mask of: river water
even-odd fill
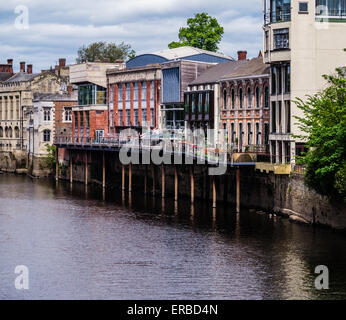
[[[99,188],[75,184],[72,188],[66,183],[47,180],[32,180],[28,177],[0,174],[0,299],[321,299],[346,299],[346,235],[328,229],[292,224],[286,219],[254,210],[243,210],[237,216],[233,207],[220,205],[214,212],[206,203],[197,203],[192,208],[188,200],[181,200],[177,206],[169,198],[163,203],[160,198],[144,197],[138,189],[130,198],[117,190],[109,190],[105,195]],[[330,290],[319,291],[315,287],[315,267],[323,264],[329,268]],[[15,289],[15,268],[18,264],[26,266],[29,271],[29,290],[19,290]]]

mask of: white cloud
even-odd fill
[[[216,17],[225,30],[224,37],[219,49],[230,56],[236,56],[236,50],[248,50],[250,56],[256,56],[262,45],[261,12],[261,2],[257,0],[218,0],[214,1],[200,0],[97,0],[53,0],[49,1],[37,0],[9,0],[0,2],[0,43],[1,51],[0,62],[11,57],[15,59],[15,68],[21,59],[34,64],[35,71],[54,65],[59,57],[66,57],[69,63],[73,63],[76,57],[77,49],[84,44],[102,40],[130,43],[138,53],[155,51],[166,48],[170,41],[177,40],[178,28],[185,25],[187,17],[192,17],[194,13],[204,11]],[[15,15],[13,10],[18,4],[27,6],[29,10],[29,30],[17,30],[14,26]]]

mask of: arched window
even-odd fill
[[[19,128],[16,126],[14,130],[15,132],[15,138],[19,138]]]
[[[8,128],[6,125],[5,130],[5,137],[8,137]]]
[[[232,109],[235,109],[235,93],[234,88],[232,88],[231,93],[232,105]]]
[[[247,94],[247,105],[248,109],[251,109],[251,89],[252,88],[248,87]]]
[[[227,109],[227,93],[226,88],[223,93],[223,99],[224,105],[224,109]]]
[[[0,127],[0,137],[3,137],[3,129],[4,128]]]
[[[239,101],[240,109],[244,108],[243,107],[243,90],[241,87],[239,90]]]
[[[50,130],[44,130],[43,133],[43,141],[46,142],[50,142]]]
[[[256,108],[259,109],[260,107],[260,91],[258,85],[256,88]]]
[[[12,138],[12,127],[9,127],[8,132],[8,137],[11,138]]]
[[[264,93],[264,106],[265,108],[269,108],[269,87],[267,86],[265,86]]]

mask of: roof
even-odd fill
[[[160,56],[168,60],[174,60],[195,55],[204,54],[212,55],[218,57],[230,60],[234,60],[234,59],[230,57],[220,53],[217,53],[193,47],[187,46],[183,46],[185,47],[178,47],[178,48],[162,50],[157,52],[151,53],[154,55]]]
[[[17,73],[7,80],[6,83],[14,82],[27,81],[28,81],[39,75],[39,73],[33,73],[31,74],[20,72],[18,73]]]
[[[263,58],[262,57],[258,57],[248,61],[240,67],[233,71],[227,73],[219,80],[224,79],[242,78],[251,77],[265,75],[269,76],[270,72],[270,67],[266,64],[263,62]]]
[[[12,73],[6,72],[0,72],[0,82],[8,80],[10,77],[11,79]]]
[[[197,85],[209,83],[215,83],[219,81],[220,79],[233,72],[234,72],[248,61],[242,60],[237,60],[239,61],[234,61],[216,65],[211,67],[204,72],[192,82],[188,85]]]

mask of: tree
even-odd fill
[[[117,45],[116,43],[108,43],[100,41],[99,42],[95,42],[88,45],[87,47],[85,46],[80,47],[78,51],[78,56],[76,60],[77,63],[81,63],[86,61],[91,62],[98,60],[102,61],[106,59],[113,63],[117,60],[126,60],[134,56],[135,56],[135,50],[131,49],[131,45],[127,44],[123,42]]]
[[[299,121],[299,126],[304,134],[297,137],[307,139],[307,146],[310,150],[297,160],[306,165],[305,179],[307,184],[321,194],[329,196],[331,198],[341,198],[346,202],[346,156],[345,152],[346,136],[346,67],[336,69],[336,75],[326,76],[322,76],[328,81],[329,87],[313,96],[309,96],[305,103],[300,99],[296,100],[297,106],[303,111],[304,117],[296,117]]]
[[[220,26],[216,18],[211,17],[206,13],[197,13],[194,18],[189,18],[187,21],[187,27],[180,28],[178,38],[179,36],[179,42],[172,41],[168,46],[171,49],[183,46],[190,46],[198,48],[215,52],[219,49],[217,45],[221,42],[224,31],[223,27]]]

